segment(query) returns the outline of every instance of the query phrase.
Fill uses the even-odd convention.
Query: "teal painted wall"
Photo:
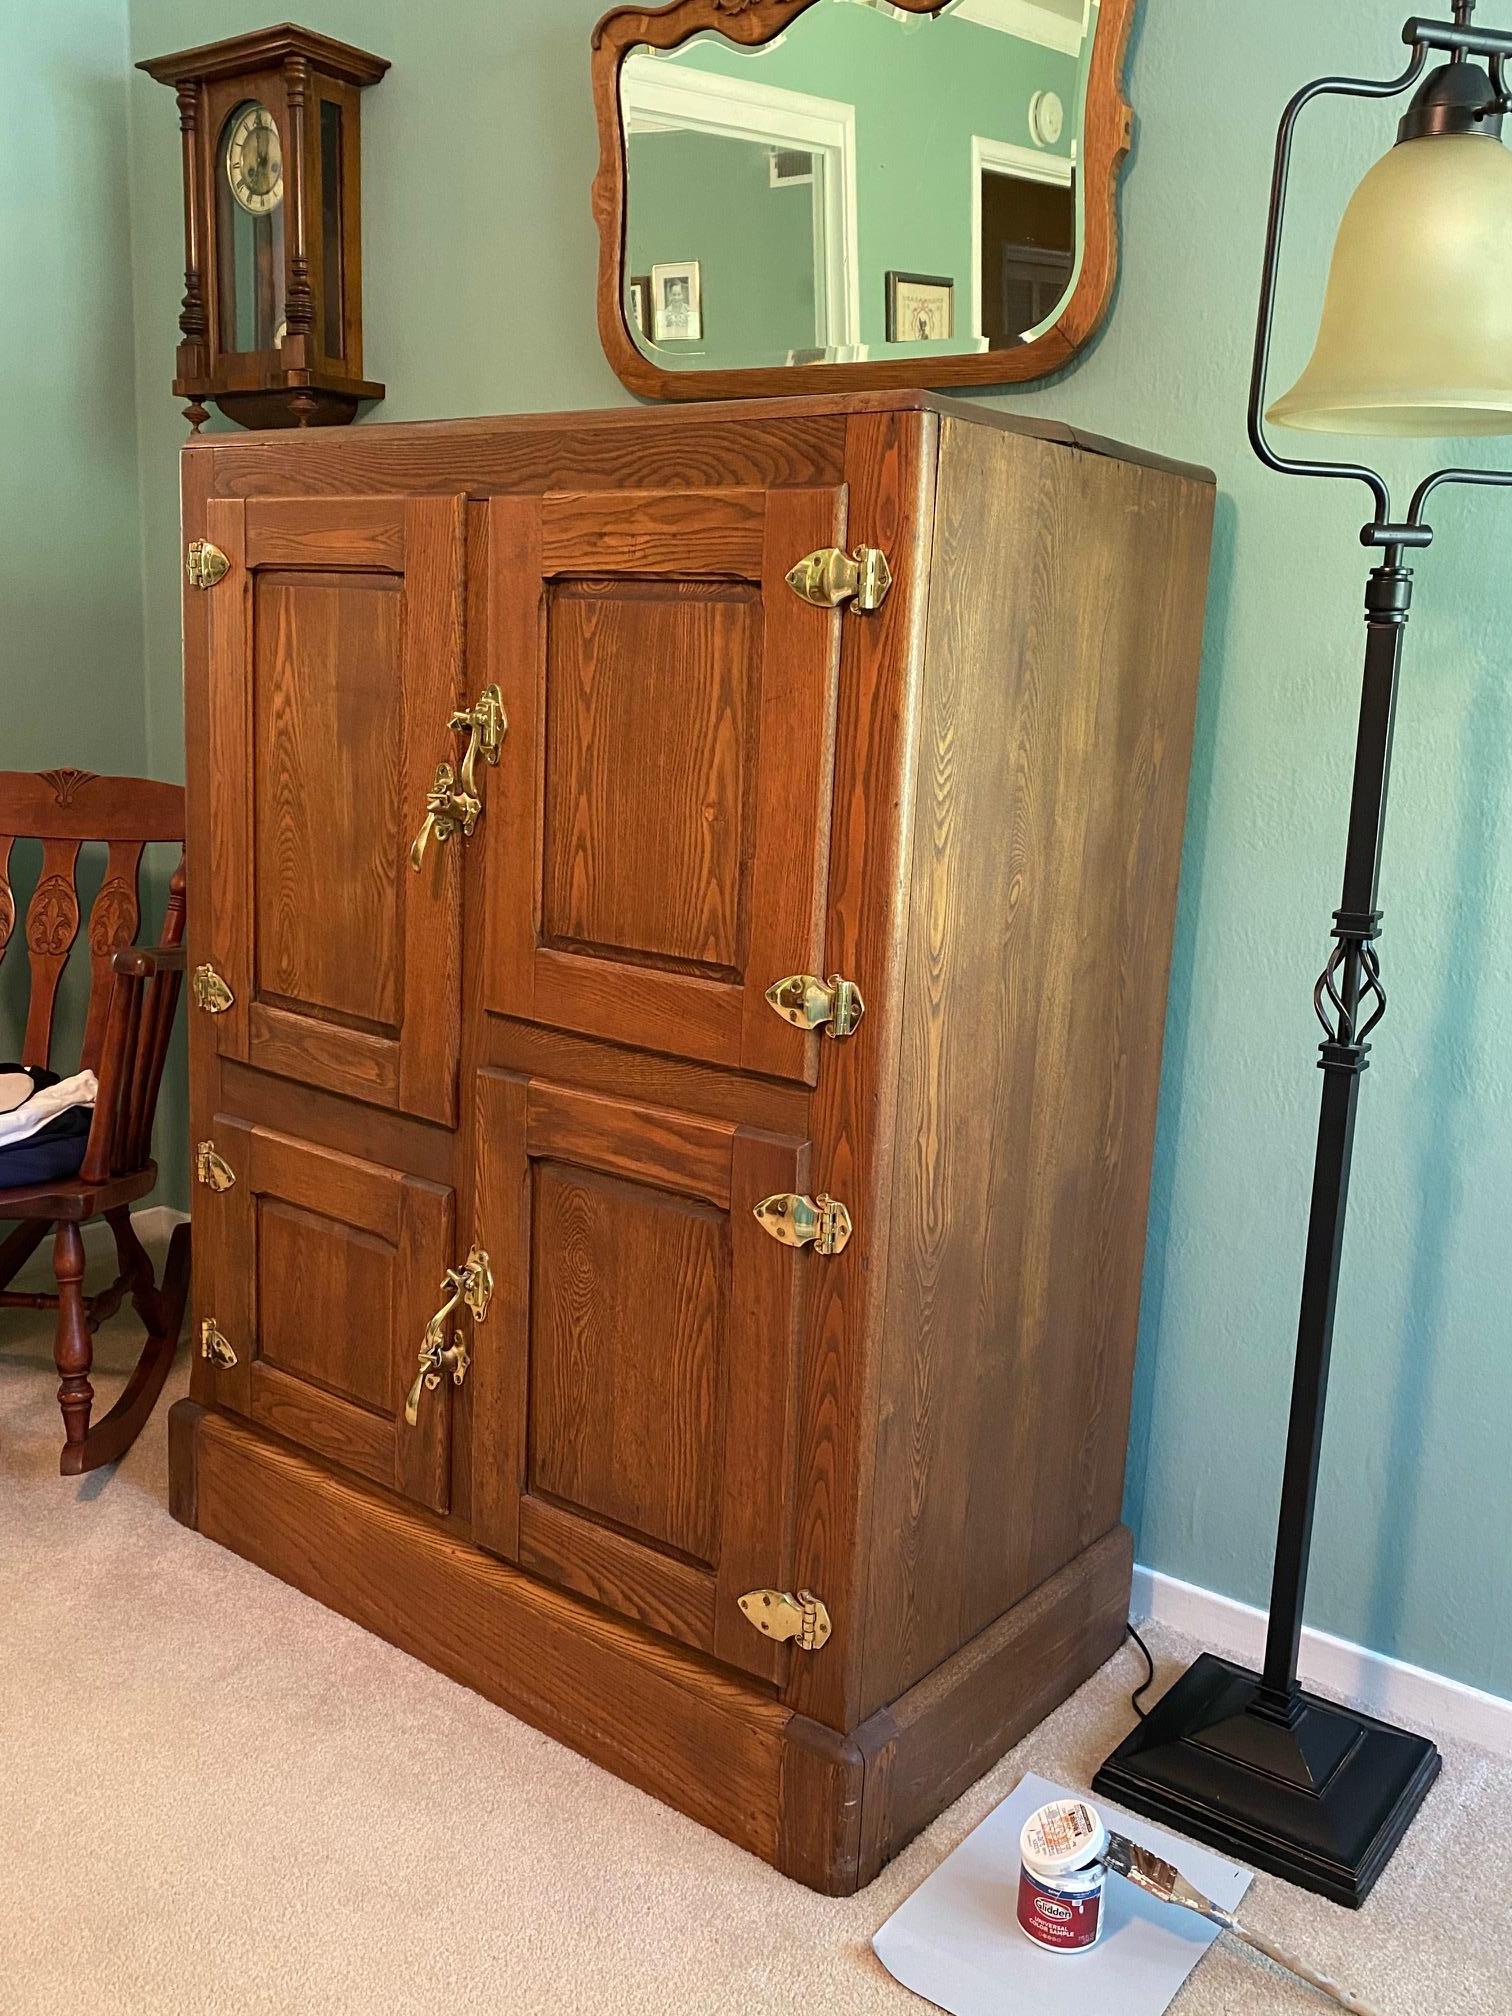
[[[7,168],[0,180],[0,350],[5,372],[0,401],[0,768],[82,767],[105,771],[140,771],[146,757],[128,192],[126,0],[79,0],[57,7],[0,3],[0,129],[5,132]],[[17,1054],[27,992],[24,958],[15,953],[0,969],[0,1056]],[[69,986],[62,1000],[56,1042],[60,1063],[75,1051],[82,1031],[82,987]],[[17,849],[17,884],[23,898],[36,874],[37,851]],[[79,869],[86,898],[98,883],[101,863],[87,856]]]
[[[690,132],[656,132],[635,134],[629,142],[633,197],[627,224],[628,275],[649,275],[654,262],[698,259],[704,328],[702,341],[666,341],[660,346],[667,360],[688,352],[702,361],[785,362],[788,349],[813,344],[815,324],[813,189],[805,185],[772,189],[767,149],[735,138]]]
[[[1242,417],[1274,119],[1295,84],[1326,68],[1392,69],[1401,62],[1397,0],[1275,0],[1264,9],[1152,0],[1136,28],[1129,81],[1139,123],[1123,203],[1126,265],[1113,320],[1076,369],[1004,402],[1214,465],[1222,490],[1174,969],[1128,1491],[1142,1561],[1263,1604],[1279,1481],[1318,1078],[1309,998],[1337,898],[1360,650],[1362,492],[1271,477],[1248,454]],[[1505,638],[1512,612],[1505,501],[1452,493],[1435,510],[1442,546],[1425,560],[1408,652],[1385,886],[1388,1014],[1366,1079],[1309,1621],[1488,1688],[1512,1695],[1512,1571],[1509,1567],[1512,1275],[1505,1229],[1512,1189],[1512,695]],[[593,317],[596,242],[587,201],[597,150],[587,83],[587,42],[600,0],[417,7],[402,0],[305,0],[307,22],[389,55],[396,69],[367,99],[367,319],[370,367],[392,387],[382,419],[629,403],[599,352]],[[170,94],[133,77],[131,175],[151,763],[179,769],[177,410],[168,390],[180,280],[178,137]],[[1302,361],[1334,227],[1353,181],[1390,137],[1390,116],[1323,111],[1301,144],[1280,371]],[[131,0],[134,58],[262,23],[268,11],[245,0]]]

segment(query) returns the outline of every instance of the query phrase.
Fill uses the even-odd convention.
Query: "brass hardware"
[[[802,599],[818,607],[833,608],[853,598],[858,609],[869,612],[881,607],[893,582],[887,558],[879,549],[859,545],[851,556],[834,547],[820,549],[807,555],[786,575],[787,582]]]
[[[825,1604],[810,1591],[801,1590],[796,1594],[765,1589],[749,1592],[738,1599],[739,1608],[748,1621],[761,1632],[779,1642],[795,1641],[798,1649],[812,1652],[822,1648],[832,1633],[831,1619]]]
[[[197,1180],[214,1192],[223,1193],[233,1187],[236,1181],[235,1174],[226,1162],[217,1152],[212,1141],[207,1140],[198,1144],[195,1153],[195,1171]]]
[[[482,809],[474,768],[480,754],[492,765],[497,765],[507,726],[500,689],[495,682],[486,687],[473,708],[453,713],[448,720],[449,733],[468,733],[468,743],[461,762],[460,779],[447,760],[439,763],[426,803],[427,816],[410,850],[410,865],[415,872],[421,872],[425,851],[432,837],[443,844],[458,833],[470,838]]]
[[[816,1253],[828,1256],[839,1254],[849,1241],[853,1230],[851,1218],[845,1205],[821,1193],[816,1197],[781,1193],[765,1199],[754,1207],[754,1214],[765,1230],[780,1243],[794,1247],[812,1245]]]
[[[407,1425],[416,1427],[422,1391],[438,1388],[444,1369],[450,1369],[454,1386],[462,1386],[471,1362],[460,1331],[455,1331],[450,1345],[445,1344],[447,1323],[459,1304],[465,1304],[476,1324],[484,1322],[493,1292],[493,1279],[488,1253],[474,1244],[462,1268],[447,1268],[442,1283],[443,1304],[429,1321],[419,1355],[419,1368],[406,1400],[404,1414]]]
[[[196,1006],[208,1014],[222,1014],[234,1005],[234,996],[229,987],[212,965],[204,963],[195,969],[191,981],[191,991]]]
[[[187,544],[185,565],[187,579],[192,586],[207,590],[221,580],[229,570],[230,563],[225,553],[210,541],[196,538]]]
[[[450,762],[442,761],[437,768],[431,789],[426,798],[426,818],[410,849],[410,866],[416,872],[420,872],[428,843],[433,836],[439,842],[449,841],[459,830],[466,838],[472,834],[481,810],[481,803],[476,796],[455,789],[456,778]]]
[[[832,1039],[842,1039],[853,1033],[865,1011],[863,999],[855,983],[836,974],[826,982],[811,974],[800,974],[783,979],[766,990],[765,999],[778,1015],[794,1026],[807,1031],[822,1027]]]
[[[215,1365],[228,1370],[238,1364],[237,1355],[227,1339],[219,1330],[213,1317],[204,1319],[201,1325],[200,1356]]]

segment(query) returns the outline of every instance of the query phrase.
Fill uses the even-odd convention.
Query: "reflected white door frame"
[[[1060,156],[975,134],[971,146],[971,333],[979,349],[987,348],[983,327],[981,282],[983,222],[982,211],[982,180],[984,172],[1005,175],[1019,180],[1064,187],[1072,185],[1076,168],[1076,145],[1069,156]],[[1076,260],[1071,286],[1080,267],[1082,233],[1078,228]]]
[[[622,65],[620,80],[623,125],[627,141],[637,133],[689,131],[811,152],[817,161],[814,180],[815,294],[822,326],[815,341],[826,348],[859,343],[860,311],[855,107],[851,104],[695,69],[646,54],[631,54]]]

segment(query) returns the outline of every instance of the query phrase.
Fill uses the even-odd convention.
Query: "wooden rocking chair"
[[[43,861],[24,924],[31,973],[22,1063],[48,1066],[58,987],[81,924],[76,872],[81,844],[97,840],[108,847],[103,879],[90,913],[87,936],[92,977],[80,1068],[96,1072],[99,1094],[78,1175],[24,1188],[0,1188],[0,1219],[21,1221],[0,1242],[0,1307],[57,1308],[56,1359],[65,1436],[60,1473],[73,1476],[121,1457],[148,1418],[175,1355],[187,1297],[190,1261],[189,1226],[174,1230],[160,1285],[131,1222],[130,1205],[154,1189],[157,1173],[150,1151],[155,1109],[184,971],[184,866],[182,853],[171,883],[158,947],[133,945],[140,919],[139,870],[148,842],[184,843],[184,793],[176,784],[57,770],[37,774],[0,772],[0,955],[3,959],[16,919],[8,868],[14,840],[23,836],[41,839]],[[115,1407],[91,1429],[93,1333],[128,1294],[148,1333],[145,1349]],[[109,1288],[87,1295],[82,1224],[102,1216],[114,1235],[120,1272]],[[18,1270],[53,1228],[56,1295],[7,1292]]]

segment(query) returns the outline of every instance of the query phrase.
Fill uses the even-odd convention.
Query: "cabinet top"
[[[406,422],[368,422],[354,428],[276,429],[255,433],[197,435],[183,445],[185,458],[234,452],[237,462],[247,455],[309,455],[343,460],[343,448],[360,441],[366,451],[401,446],[406,440],[438,447],[449,438],[459,444],[485,437],[519,436],[561,431],[647,432],[679,427],[690,432],[742,422],[755,427],[787,422],[838,420],[853,415],[904,412],[939,415],[958,422],[1053,442],[1132,464],[1158,468],[1211,485],[1217,480],[1210,469],[1100,436],[1065,423],[919,389],[909,389],[677,404],[653,408],[624,407]]]

